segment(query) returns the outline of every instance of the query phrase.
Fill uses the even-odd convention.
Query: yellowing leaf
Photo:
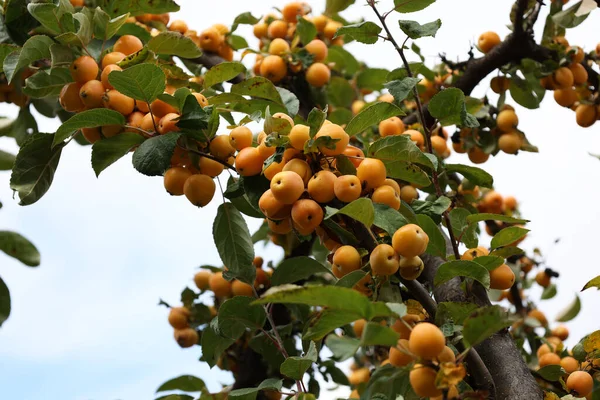
[[[600,275],[587,282],[586,284],[581,291],[583,291],[593,287],[596,287],[599,291],[600,289]]]
[[[584,341],[583,343],[583,347],[587,354],[588,353],[589,353],[596,350],[600,350],[600,330],[597,330],[589,335]]]

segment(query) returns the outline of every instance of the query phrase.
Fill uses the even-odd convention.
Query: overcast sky
[[[198,264],[221,265],[210,230],[219,198],[200,211],[183,198],[170,197],[163,189],[162,179],[146,177],[135,172],[127,156],[95,178],[90,162],[90,147],[83,148],[73,143],[64,151],[52,188],[40,202],[25,208],[18,206],[9,189],[9,173],[0,172],[0,229],[16,230],[32,240],[43,254],[40,268],[27,268],[0,253],[0,274],[11,290],[13,306],[11,317],[0,329],[0,397],[21,400],[115,400],[151,399],[156,388],[165,380],[185,373],[202,377],[213,391],[231,380],[229,375],[198,362],[200,347],[181,351],[173,339],[165,308],[156,306],[160,297],[175,304],[184,285],[193,285],[192,277]],[[527,226],[533,231],[522,246],[529,249],[539,246],[548,257],[549,265],[562,273],[558,297],[539,304],[551,320],[600,269],[592,253],[597,247],[597,227],[600,222],[597,203],[600,193],[600,161],[587,154],[600,152],[600,124],[584,130],[576,125],[573,111],[557,107],[550,93],[540,110],[527,111],[516,106],[521,128],[540,150],[540,154],[498,155],[483,166],[494,175],[498,192],[518,197],[523,216],[533,221]],[[459,3],[440,0],[425,11],[399,18],[428,22],[441,17],[443,24],[436,38],[418,41],[430,65],[436,61],[436,55],[443,50],[452,59],[463,58],[482,31],[494,30],[504,37],[512,1],[463,0]],[[249,8],[256,17],[269,12],[270,5],[283,6],[286,2],[226,0],[211,2],[180,0],[181,12],[171,18],[184,18],[192,28],[200,31],[216,22],[230,24],[234,17]],[[350,51],[373,66],[391,69],[399,66],[397,54],[385,42],[371,46],[353,44]],[[598,293],[594,290],[582,293],[583,312],[570,324],[574,342],[583,334],[599,328],[597,320]],[[600,13],[596,12],[581,26],[567,35],[570,42],[591,50],[596,44]],[[350,19],[370,18],[369,9],[359,4],[344,14]],[[39,118],[41,131],[54,132],[58,122]],[[278,249],[256,250],[268,260],[282,257]],[[0,115],[16,116],[17,108],[1,104]],[[0,137],[0,149],[16,151],[11,141]],[[323,9],[324,0],[310,2],[316,12]],[[475,95],[493,94],[484,83]],[[453,155],[451,161],[468,163],[467,156]],[[259,220],[248,220],[252,232],[261,224]],[[383,0],[382,10],[392,2]],[[562,240],[554,247],[555,238]],[[239,30],[248,33],[248,26]]]

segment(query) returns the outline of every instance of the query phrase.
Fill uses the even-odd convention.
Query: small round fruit
[[[266,37],[267,35],[268,30],[268,26],[265,22],[261,22],[256,24],[253,26],[253,33],[256,38],[261,39]]]
[[[164,175],[164,187],[168,193],[175,196],[179,196],[184,194],[184,185],[188,178],[192,176],[192,173],[187,169],[183,167],[172,167],[167,170]]]
[[[328,53],[328,49],[326,44],[322,40],[318,39],[313,39],[312,41],[305,45],[305,49],[311,54],[312,54],[315,62],[321,62],[327,58]]]
[[[285,38],[287,35],[288,29],[288,25],[289,24],[284,21],[280,20],[275,20],[269,24],[267,32],[269,37],[273,39],[274,38]]]
[[[360,255],[358,251],[353,246],[345,245],[338,248],[334,254],[332,261],[332,268],[333,272],[336,277],[340,278],[353,271],[360,269],[362,265],[362,260]]]
[[[240,126],[231,130],[229,136],[229,140],[230,144],[235,150],[240,151],[245,148],[250,147],[252,144],[253,135],[251,130],[245,126]]]
[[[199,105],[204,108],[205,107],[209,105],[209,103],[207,99],[204,95],[200,93],[195,92],[191,94],[196,98],[196,99]]]
[[[241,150],[240,150],[235,159],[235,166],[238,173],[243,176],[254,176],[260,174],[262,170],[263,164],[263,159],[257,148],[253,147],[247,147]]]
[[[310,134],[310,127],[301,124],[297,124],[292,127],[288,136],[289,142],[291,146],[295,149],[302,151],[306,142],[310,139],[309,132]]]
[[[497,117],[496,123],[498,128],[499,129],[504,132],[509,132],[516,128],[518,124],[518,118],[516,114],[513,110],[504,110],[499,113]]]
[[[407,130],[402,134],[410,136],[411,141],[417,145],[418,147],[423,148],[425,142],[423,134],[419,131],[412,129],[408,129],[410,130]]]
[[[170,132],[174,132],[179,131],[179,128],[177,127],[178,119],[180,115],[176,113],[169,113],[160,119],[158,126],[158,130],[159,134],[166,134]]]
[[[598,116],[598,109],[594,105],[588,104],[581,104],[575,109],[576,117],[576,122],[579,126],[584,127],[588,127],[592,126],[595,122]]]
[[[358,177],[354,175],[344,175],[336,178],[334,185],[334,192],[337,199],[343,202],[348,203],[358,199],[362,191],[361,183]]]
[[[383,184],[384,185],[386,185],[392,187],[396,193],[400,196],[401,190],[400,186],[395,180],[388,178],[387,177]]]
[[[176,329],[174,332],[174,337],[179,346],[183,348],[188,348],[194,345],[198,344],[199,336],[195,329],[191,328],[180,329],[182,330]]]
[[[361,149],[351,145],[348,145],[342,154],[344,154],[357,169],[359,165],[360,165],[365,157],[364,153]]]
[[[397,210],[400,208],[401,203],[401,199],[399,195],[392,186],[389,186],[384,184],[376,188],[372,196],[373,203],[378,203],[385,204],[394,209]]]
[[[389,353],[389,360],[391,364],[397,367],[403,367],[408,365],[414,361],[414,358],[409,349],[409,344],[408,340],[404,339],[399,339],[397,344],[395,347],[391,347]]]
[[[229,136],[225,135],[216,135],[211,141],[209,147],[210,153],[215,157],[222,160],[226,160],[235,154],[235,148],[230,145]]]
[[[94,143],[102,138],[101,133],[101,131],[99,127],[94,127],[96,128],[83,128],[82,127],[81,132],[84,137],[88,142],[93,144]]]
[[[535,319],[543,326],[547,326],[548,322],[546,317],[544,313],[537,309],[532,309],[527,315],[527,317]]]
[[[99,81],[94,79],[84,83],[79,92],[80,97],[83,104],[88,108],[99,108],[103,106],[102,96],[104,95],[105,90],[103,84]]]
[[[392,246],[385,244],[378,244],[371,253],[369,258],[372,272],[374,275],[387,276],[393,275],[398,271],[399,265],[399,258]]]
[[[574,358],[570,356],[569,356],[562,358],[560,361],[560,366],[568,373],[566,374],[570,374],[578,370],[580,366],[579,362]]]
[[[489,154],[486,153],[478,147],[472,147],[468,152],[468,156],[471,162],[475,164],[481,164],[486,162],[489,158]]]
[[[362,367],[352,372],[348,378],[349,383],[354,386],[356,386],[362,383],[365,383],[369,381],[370,377],[370,372],[368,368],[364,367]]]
[[[585,397],[589,395],[593,390],[594,382],[592,376],[588,372],[582,371],[575,371],[569,375],[566,381],[566,385],[570,392],[574,393],[578,397]]]
[[[444,137],[440,136],[432,136],[431,138],[431,142],[434,153],[441,157],[443,157],[448,152],[448,148],[446,140]]]
[[[270,80],[274,83],[280,82],[287,74],[287,67],[286,63],[283,58],[277,55],[269,55],[263,59],[260,65],[260,75]]]
[[[413,201],[417,199],[418,199],[419,195],[417,189],[411,185],[406,185],[401,187],[400,196],[402,201],[403,201],[409,204]]]
[[[337,179],[336,175],[331,171],[323,170],[314,174],[308,183],[307,190],[312,199],[320,203],[328,203],[336,198],[334,189],[335,183]]]
[[[182,34],[184,34],[189,30],[188,25],[185,21],[181,20],[174,20],[169,24],[168,29],[171,31],[178,32]]]
[[[269,45],[268,52],[273,55],[282,55],[290,51],[290,47],[287,41],[283,39],[279,38],[275,38]]]
[[[545,288],[549,287],[551,282],[551,276],[546,273],[544,270],[540,271],[536,274],[535,279],[536,283],[541,286]]]
[[[564,107],[571,107],[574,103],[578,101],[578,97],[577,93],[574,89],[570,88],[564,89],[556,89],[554,92],[554,98],[557,104]]]
[[[552,75],[552,79],[558,89],[564,89],[572,87],[574,83],[574,77],[572,72],[569,68],[565,67],[561,67],[556,70]]]
[[[243,282],[236,280],[234,280],[231,285],[231,290],[233,295],[236,296],[240,296],[253,297],[254,295],[253,287]]]
[[[365,326],[367,322],[365,319],[361,319],[355,321],[352,327],[356,337],[361,338],[365,327]]]
[[[72,77],[75,82],[80,83],[85,83],[89,81],[97,78],[99,70],[98,64],[96,62],[92,57],[88,56],[82,56],[73,61],[70,67],[70,72]]]
[[[274,233],[284,235],[291,232],[292,230],[292,224],[290,218],[284,218],[284,219],[276,221],[270,219],[266,219],[270,230]]]
[[[498,34],[494,32],[488,31],[480,35],[477,45],[479,49],[482,53],[486,54],[490,51],[501,42],[501,40]]]
[[[198,289],[203,290],[207,290],[209,287],[209,281],[212,274],[210,271],[206,270],[202,270],[195,274],[194,278],[194,282]]]
[[[424,264],[422,260],[419,256],[411,257],[410,258],[404,257],[401,258],[399,264],[399,273],[402,278],[406,280],[414,280],[418,278],[421,274],[424,268]]]
[[[329,137],[334,140],[338,140],[336,142],[329,145],[323,145],[318,148],[324,155],[329,156],[336,156],[342,154],[348,145],[349,141],[349,136],[342,127],[336,124],[330,123],[332,124],[323,124],[315,136],[315,140],[321,137]]]
[[[285,5],[281,11],[283,17],[285,21],[292,23],[297,23],[297,17],[304,15],[307,11],[306,3],[300,2],[290,2]]]
[[[215,184],[212,178],[206,175],[200,174],[191,175],[185,182],[184,187],[184,194],[191,203],[198,207],[204,207],[211,201],[214,195],[216,188]]]
[[[476,247],[478,248],[469,249],[463,253],[462,257],[461,255],[461,260],[471,261],[476,258],[482,256],[488,255],[489,253],[486,248],[480,247]]]
[[[392,117],[381,121],[378,126],[379,134],[383,137],[403,134],[405,130],[405,126],[401,119],[397,117]]]
[[[550,365],[560,365],[561,360],[560,356],[554,353],[549,353],[542,355],[539,359],[539,367],[542,368],[545,366]]]
[[[576,86],[581,85],[586,83],[588,79],[588,73],[584,66],[582,64],[576,63],[578,64],[572,64],[569,68],[571,71],[573,75],[574,81],[574,85]]]
[[[210,276],[209,281],[209,287],[212,292],[218,297],[227,297],[231,296],[231,282],[227,281],[223,276],[223,272],[216,272]]]
[[[120,52],[110,52],[112,53],[107,53],[102,59],[101,65],[103,70],[107,67],[111,65],[115,65],[121,61],[125,58],[126,58],[126,55]]]
[[[520,149],[522,145],[523,141],[521,137],[518,133],[513,131],[513,132],[506,133],[500,136],[498,140],[498,145],[499,149],[508,154],[516,154]]]
[[[392,245],[397,253],[403,257],[410,258],[423,254],[428,246],[429,240],[428,235],[417,225],[413,224],[409,224],[402,227],[395,232],[392,239]]]
[[[286,205],[277,200],[273,195],[271,189],[267,189],[261,196],[258,204],[260,209],[267,218],[275,220],[280,220],[289,217],[291,213],[291,205]]]
[[[63,109],[69,112],[78,112],[84,109],[84,105],[79,95],[81,84],[75,83],[77,82],[73,82],[68,84],[64,85],[59,96],[59,103]]]
[[[288,171],[293,172],[300,176],[302,180],[304,186],[306,186],[310,180],[312,176],[312,171],[308,163],[301,159],[295,158],[288,161],[283,168],[283,171]]]
[[[424,366],[420,364],[415,364],[412,369],[409,375],[409,380],[414,392],[421,397],[433,397],[441,395],[442,391],[436,387],[435,383],[437,375],[437,372],[432,368]]]
[[[325,86],[329,81],[331,77],[331,72],[329,68],[324,64],[319,62],[315,62],[306,70],[306,74],[305,76],[306,80],[311,86],[319,88]]]
[[[456,356],[454,352],[450,347],[446,346],[445,346],[444,350],[437,356],[437,360],[441,363],[448,362],[455,362],[456,360]]]
[[[309,199],[303,199],[295,202],[292,207],[291,214],[294,228],[302,235],[308,235],[313,233],[316,228],[320,225],[323,220],[324,214],[320,205],[313,200]]]
[[[332,20],[329,20],[326,24],[323,30],[324,36],[331,41],[337,32],[337,30],[343,26],[344,25],[340,22]]]
[[[416,324],[412,331],[409,340],[409,345],[410,351],[418,357],[431,360],[437,357],[444,349],[446,344],[445,337],[442,331],[435,325],[427,322],[426,322]]]
[[[490,85],[492,90],[496,93],[499,94],[506,92],[509,89],[510,81],[509,79],[503,76],[498,76],[493,78],[492,79]]]
[[[304,183],[300,175],[292,171],[282,171],[274,176],[270,184],[270,188],[274,197],[283,204],[294,204],[300,197],[304,191]]]
[[[365,158],[357,169],[357,176],[359,180],[366,190],[375,189],[382,185],[385,181],[387,172],[384,164],[381,160],[373,158]]]
[[[143,48],[143,44],[141,40],[135,36],[131,35],[123,35],[116,41],[113,47],[113,51],[122,53],[128,56],[139,51]]]
[[[105,88],[109,90],[114,88],[110,83],[108,79],[110,73],[114,71],[122,71],[122,68],[116,65],[112,64],[113,65],[107,65],[107,66],[103,68],[101,75],[101,80],[102,84]],[[143,112],[148,112],[147,110]]]
[[[569,337],[569,331],[567,327],[563,325],[560,325],[555,328],[551,332],[553,336],[555,336],[564,341],[565,340]]]
[[[277,173],[282,172],[283,166],[284,168],[284,163],[283,161],[281,162],[272,162],[268,167],[264,168],[263,169],[263,174],[270,182],[272,179]]]
[[[401,339],[405,339],[408,340],[412,331],[412,329],[417,323],[421,321],[421,316],[414,314],[406,314],[400,319],[396,320],[396,322],[392,325],[392,329],[400,334]]]
[[[502,265],[490,271],[490,288],[498,290],[506,290],[512,287],[515,281],[515,275],[511,268],[507,264],[502,264]]]
[[[130,114],[134,111],[135,105],[135,101],[131,98],[122,94],[115,89],[107,91],[102,98],[105,109],[106,108],[114,110],[126,116]]]
[[[189,319],[191,315],[190,310],[184,307],[172,307],[169,313],[168,320],[169,324],[175,329],[184,329],[189,327]]]

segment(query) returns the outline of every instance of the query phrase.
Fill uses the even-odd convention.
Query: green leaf
[[[171,167],[171,159],[176,146],[177,141],[181,135],[179,132],[171,132],[164,135],[155,136],[144,141],[136,150],[133,155],[133,165],[136,170],[141,173],[148,176],[162,176],[167,169]]]
[[[280,370],[281,374],[296,380],[301,380],[306,372],[318,358],[318,353],[315,345],[313,341],[310,340],[309,349],[305,355],[301,357],[295,356],[287,358],[281,365]]]
[[[355,0],[326,0],[326,2],[325,13],[329,15],[337,13],[342,11],[349,7],[351,5],[355,3]]]
[[[335,76],[331,78],[331,79],[326,88],[327,96],[327,100],[329,104],[333,106],[344,107],[350,107],[354,98],[356,97],[355,91],[347,79],[339,76]]]
[[[98,6],[94,11],[93,21],[94,31],[94,38],[102,40],[107,40],[113,37],[126,22],[130,14],[128,13],[119,16],[111,19],[111,17],[103,10]]]
[[[27,78],[25,82],[25,86],[22,91],[29,96],[35,98],[41,98],[53,96],[58,96],[65,84],[72,82],[72,78],[68,68],[53,68],[49,70],[42,70]]]
[[[122,94],[131,98],[149,103],[156,99],[158,95],[164,93],[165,87],[165,75],[161,68],[155,65],[143,63],[133,66],[121,71],[114,71],[109,74],[108,79],[111,85]]]
[[[540,298],[541,300],[545,300],[550,299],[555,297],[557,293],[557,288],[555,284],[550,284],[548,287],[544,288],[544,289]]]
[[[340,336],[333,334],[328,336],[325,341],[326,346],[330,349],[337,361],[343,361],[348,359],[354,356],[358,350],[360,346],[360,340],[346,336]]]
[[[327,216],[326,219],[330,219],[334,215],[339,214],[343,214],[348,216],[360,222],[367,227],[369,227],[373,224],[374,218],[374,209],[373,204],[371,200],[367,198],[360,198],[345,206],[341,209]]]
[[[13,154],[0,150],[0,171],[2,171],[11,170],[14,164],[16,158]]]
[[[154,37],[148,42],[148,49],[157,54],[172,55],[182,58],[190,59],[199,57],[202,53],[196,44],[188,37],[184,36],[177,32],[169,31],[165,31]]]
[[[136,133],[128,132],[123,132],[118,135],[95,142],[92,147],[92,165],[97,177],[98,177],[103,170],[130,152],[130,150],[144,142],[144,137]]]
[[[308,115],[307,120],[307,124],[310,128],[309,135],[310,138],[314,138],[317,133],[323,124],[327,117],[327,111],[322,111],[317,108],[313,108]]]
[[[231,31],[235,31],[239,25],[244,24],[249,25],[253,25],[257,24],[260,20],[260,19],[255,17],[249,12],[244,12],[244,13],[237,15],[234,20]]]
[[[60,23],[60,21],[66,10],[62,7],[51,3],[41,4],[29,3],[31,4],[27,4],[27,10],[31,16],[41,23],[43,27],[47,29],[49,34],[50,32],[53,36],[59,34],[62,30]],[[73,14],[74,8],[72,7],[68,11]]]
[[[409,223],[404,216],[398,211],[392,208],[385,204],[377,203],[373,204],[375,214],[374,216],[373,225],[377,226],[385,231],[391,236],[401,227]]]
[[[579,313],[581,309],[581,302],[579,296],[575,294],[575,300],[561,312],[559,314],[556,318],[556,321],[561,322],[567,322],[575,318]]]
[[[293,117],[298,114],[300,104],[298,99],[295,94],[288,90],[284,88],[280,87],[276,87],[276,91],[277,90],[282,100],[281,100],[286,109],[288,114]]]
[[[440,266],[434,278],[434,284],[436,287],[456,277],[461,276],[473,279],[481,283],[485,288],[489,288],[490,283],[490,279],[488,270],[482,266],[472,261],[459,260],[455,260],[444,263]]]
[[[332,275],[332,272],[325,266],[312,258],[304,256],[287,258],[274,270],[271,280],[272,286],[276,286],[288,283],[293,283],[301,280],[310,278],[313,274],[324,273]]]
[[[328,64],[332,63],[334,70],[344,74],[353,75],[357,72],[360,67],[359,63],[353,55],[342,47],[340,46],[331,46],[328,50],[328,54],[325,62]]]
[[[525,252],[521,249],[517,247],[513,246],[508,246],[510,247],[505,247],[498,249],[495,250],[490,253],[490,255],[503,257],[504,258],[508,258],[512,256],[524,254]]]
[[[554,23],[564,28],[570,29],[575,27],[581,24],[589,16],[589,12],[579,16],[577,12],[582,4],[582,2],[579,2],[574,5],[564,10],[558,12],[551,17]]]
[[[260,330],[264,326],[266,319],[266,314],[264,308],[259,305],[251,305],[255,298],[242,296],[236,296],[225,301],[219,309],[218,317],[218,328],[221,335],[233,339],[238,339],[244,333],[247,328],[253,330]]]
[[[18,260],[24,264],[31,267],[37,267],[40,263],[40,254],[36,247],[31,242],[21,235],[15,232],[7,231],[0,231],[0,250],[12,257]]]
[[[217,84],[228,81],[234,78],[240,74],[246,71],[246,67],[242,63],[238,62],[224,62],[209,69],[206,73],[204,77],[204,87],[209,88]]]
[[[18,192],[20,200],[20,205],[29,205],[34,203],[40,199],[47,191],[51,185],[60,157],[64,143],[53,147],[53,141],[54,135],[42,133],[34,133],[23,143],[15,160],[10,181],[10,185],[11,189]]]
[[[335,286],[339,287],[348,288],[353,288],[359,281],[365,277],[367,273],[361,270],[357,270],[349,273],[339,279]]]
[[[373,44],[377,42],[379,38],[378,34],[379,35],[382,29],[379,25],[369,21],[359,23],[350,25],[344,26],[338,29],[334,37],[335,38],[344,35],[357,41],[362,43],[369,44]]]
[[[550,382],[558,382],[561,378],[565,376],[566,372],[560,365],[546,365],[535,372],[535,374],[540,376],[543,379]]]
[[[36,35],[29,38],[25,43],[21,49],[8,54],[4,60],[3,69],[8,83],[11,83],[18,71],[36,61],[51,58],[50,47],[54,42],[50,37],[43,35]]]
[[[393,96],[396,102],[400,102],[406,99],[416,85],[420,82],[421,78],[410,77],[406,77],[400,80],[395,80],[388,82],[384,85],[389,91]]]
[[[201,339],[202,355],[201,360],[206,362],[212,368],[217,362],[221,354],[236,341],[222,336],[215,330],[218,323],[218,317],[216,317],[211,321],[210,325],[205,328],[202,334]]]
[[[467,217],[467,221],[470,223],[475,223],[477,222],[490,220],[516,224],[524,224],[530,221],[529,220],[516,218],[508,216],[503,214],[481,213],[472,214]]]
[[[51,56],[51,67],[54,68],[63,67],[68,68],[74,59],[73,51],[67,46],[61,45],[57,43],[53,43],[50,48]]]
[[[476,257],[473,261],[479,264],[485,268],[489,271],[491,271],[504,264],[504,258],[498,256],[490,255],[486,255],[488,256],[484,256]]]
[[[177,123],[177,127],[180,127],[181,132],[202,143],[208,143],[214,134],[210,129],[210,124],[216,109],[211,106],[201,107],[193,95],[188,95],[185,100],[183,107],[182,115]]]
[[[351,323],[361,318],[356,312],[347,310],[339,310],[325,309],[320,313],[318,315],[318,319],[315,321],[311,321],[306,332],[303,337],[303,340],[320,340],[335,329]]]
[[[466,208],[455,208],[449,212],[449,216],[454,234],[457,239],[465,244],[469,248],[475,248],[478,244],[478,238],[476,229],[478,225],[469,223],[468,219],[471,214]]]
[[[96,4],[103,9],[108,11],[111,16],[121,15],[129,12],[133,15],[137,15],[146,13],[157,14],[175,12],[179,11],[180,7],[172,0],[137,0],[133,1],[129,0],[100,0]]]
[[[264,390],[271,390],[280,391],[282,387],[283,381],[275,378],[270,378],[262,382],[258,387],[254,388],[249,388],[237,389],[232,391],[227,394],[227,399],[234,400],[255,400],[257,396],[259,391]]]
[[[471,315],[478,307],[476,304],[468,302],[442,302],[438,304],[438,310],[436,314],[436,324],[441,325],[448,321],[451,321],[458,325],[462,325],[465,319]]]
[[[501,307],[496,305],[494,306],[484,307],[476,310],[464,321],[462,335],[466,346],[474,346],[482,342],[492,335],[500,330],[510,326],[514,321],[508,318],[508,313]]]
[[[231,34],[226,37],[226,43],[235,51],[247,48],[249,47],[249,45],[245,38],[241,36]]]
[[[3,323],[7,320],[10,315],[11,309],[11,305],[10,292],[3,279],[0,276],[0,328]]]
[[[420,214],[422,215],[417,215],[417,220],[419,225],[425,232],[429,238],[429,243],[426,250],[426,253],[431,255],[438,256],[445,260],[446,256],[446,242],[438,226],[429,216]]]
[[[67,32],[55,37],[56,41],[64,45],[84,46],[90,43],[93,34],[92,27],[92,23],[90,19],[92,16],[88,9],[84,9],[83,12],[79,12],[74,14],[65,14],[61,19],[61,23],[67,27],[68,25]]]
[[[137,37],[145,43],[149,41],[152,37],[150,33],[145,28],[134,23],[126,23],[118,30],[117,35],[121,36],[128,35],[132,35]]]
[[[357,171],[355,166],[354,165],[347,156],[346,156],[342,154],[335,157],[336,159],[336,169],[343,175],[356,175]]]
[[[435,2],[437,0],[394,0],[395,11],[402,13],[409,13],[419,11],[424,9]]]
[[[543,95],[539,95],[534,86],[530,81],[522,79],[514,75],[510,80],[510,84],[509,88],[511,96],[518,104],[526,108],[531,109],[538,109],[543,97]],[[537,85],[539,82],[536,82]]]
[[[430,217],[437,223],[439,223],[441,219],[440,216],[450,207],[452,202],[449,198],[445,196],[441,196],[433,201],[429,201],[413,200],[411,206],[415,213],[428,215]]]
[[[439,120],[440,124],[444,126],[451,125],[465,125],[465,118],[467,114],[464,92],[457,88],[449,88],[441,91],[433,97],[429,103],[428,108],[431,115]]]
[[[593,287],[598,288],[596,289],[600,290],[600,275],[596,277],[587,282],[581,291],[583,291]]]
[[[471,182],[476,185],[489,188],[493,187],[493,177],[488,173],[481,168],[475,167],[459,164],[446,164],[446,170],[449,172],[455,172],[461,174]]]
[[[305,45],[307,44],[315,38],[318,32],[314,24],[305,18],[299,18],[296,27],[296,32],[297,32],[301,42]]]
[[[395,331],[387,326],[383,326],[378,322],[368,322],[365,327],[363,333],[361,340],[361,346],[374,346],[378,345],[385,346],[395,346],[400,338],[400,334]]]
[[[0,46],[0,72],[3,72],[3,68],[2,66],[6,57],[10,54],[16,51],[18,52],[21,49],[17,46],[12,44],[6,43],[1,43]]]
[[[252,240],[246,222],[240,213],[232,203],[224,203],[219,206],[213,226],[213,235],[216,246],[224,265],[228,268],[227,275],[235,278],[252,286],[256,276],[256,270],[252,263],[254,256],[254,252]]]
[[[256,302],[261,304],[272,303],[295,304],[303,304],[314,306],[329,307],[333,309],[347,310],[356,312],[360,317],[369,320],[377,316],[389,316],[393,314],[389,308],[382,303],[371,303],[369,299],[358,292],[352,289],[335,286],[319,286],[301,287],[290,285],[284,288],[262,297]]]
[[[264,99],[271,100],[277,103],[281,103],[281,98],[274,84],[264,77],[254,77],[234,85],[231,88],[231,93],[246,96],[250,96]]]
[[[429,36],[434,37],[442,24],[441,19],[434,20],[436,21],[428,23],[422,25],[415,21],[403,20],[398,21],[400,28],[408,37],[412,39],[416,39]]]
[[[171,394],[163,396],[155,399],[156,400],[194,400],[194,397],[184,394]]]
[[[78,130],[82,128],[90,128],[109,125],[125,125],[126,121],[125,117],[117,111],[99,108],[84,111],[74,115],[61,125],[54,136],[53,147],[64,143],[64,141]]]
[[[520,227],[516,226],[512,226],[503,229],[493,236],[491,243],[491,248],[494,249],[505,246],[509,246],[516,241],[527,235],[530,230]]]
[[[396,135],[382,138],[377,140],[370,145],[368,152],[368,156],[372,158],[377,158],[384,162],[388,177],[405,180],[409,182],[420,184],[425,186],[429,185],[430,181],[427,173],[420,168],[417,164],[427,167],[433,168],[431,161],[410,139],[409,135]]]
[[[359,72],[356,78],[356,86],[360,89],[364,89],[369,90],[378,91],[384,88],[384,85],[387,81],[387,76],[390,72],[386,69],[380,68],[367,68]]]
[[[197,377],[190,375],[184,375],[174,378],[162,384],[155,392],[172,391],[177,390],[185,392],[199,392],[205,389],[206,386],[203,380]]]

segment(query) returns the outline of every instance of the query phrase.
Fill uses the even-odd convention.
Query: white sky
[[[5,207],[0,212],[0,229],[16,230],[32,240],[42,252],[42,265],[34,270],[0,254],[0,274],[11,290],[13,306],[11,317],[0,330],[0,385],[3,397],[17,399],[77,400],[92,399],[148,399],[161,382],[187,372],[202,377],[213,391],[231,380],[228,375],[198,362],[200,347],[179,350],[166,319],[167,309],[156,307],[159,297],[175,304],[184,285],[191,285],[195,267],[201,264],[221,264],[210,234],[218,198],[208,207],[198,211],[183,198],[171,197],[163,190],[161,178],[149,178],[134,172],[129,156],[115,164],[96,179],[90,165],[90,149],[73,144],[65,150],[50,193],[33,206],[22,208],[11,197],[8,173],[0,173],[0,199]],[[552,319],[587,281],[600,273],[594,254],[600,217],[595,204],[600,196],[600,162],[586,153],[600,153],[600,124],[584,130],[575,124],[573,112],[556,106],[550,93],[540,110],[527,111],[517,107],[521,128],[540,149],[540,154],[500,155],[483,166],[494,175],[497,191],[518,197],[524,217],[532,220],[530,237],[522,245],[526,248],[540,247],[548,257],[550,266],[563,273],[557,298],[539,304]],[[440,0],[425,11],[399,18],[428,22],[441,17],[443,24],[436,38],[418,41],[431,66],[441,48],[452,58],[465,57],[470,45],[482,31],[494,30],[505,36],[511,1],[464,0],[458,3]],[[185,19],[191,28],[199,31],[216,22],[230,23],[236,15],[251,8],[249,2],[237,0],[206,2],[181,0],[182,12],[172,17]],[[386,42],[371,46],[353,44],[350,51],[373,66],[391,69],[399,66],[398,57]],[[598,293],[593,290],[582,293],[583,311],[570,325],[575,340],[585,333],[599,328],[597,318]],[[593,27],[600,23],[600,15],[597,11],[583,25],[568,34],[568,40],[589,50],[595,47]],[[280,7],[286,2],[262,0],[251,4],[252,13],[257,16],[267,13],[273,3]],[[344,13],[347,18],[371,17],[368,8],[359,5]],[[54,132],[57,122],[39,119],[41,131]],[[16,116],[16,107],[1,104],[0,115]],[[279,259],[280,251],[256,249],[268,259]],[[15,151],[14,145],[7,138],[0,138],[1,149]],[[314,10],[321,11],[324,1],[309,0]],[[451,161],[468,163],[466,156],[453,154]],[[251,232],[261,224],[259,220],[249,221]],[[491,93],[483,84],[475,94]],[[392,1],[382,1],[380,7],[384,11]],[[560,237],[561,243],[553,247],[553,240]],[[241,27],[240,32],[249,33],[249,27]],[[323,392],[322,399],[332,398]]]

